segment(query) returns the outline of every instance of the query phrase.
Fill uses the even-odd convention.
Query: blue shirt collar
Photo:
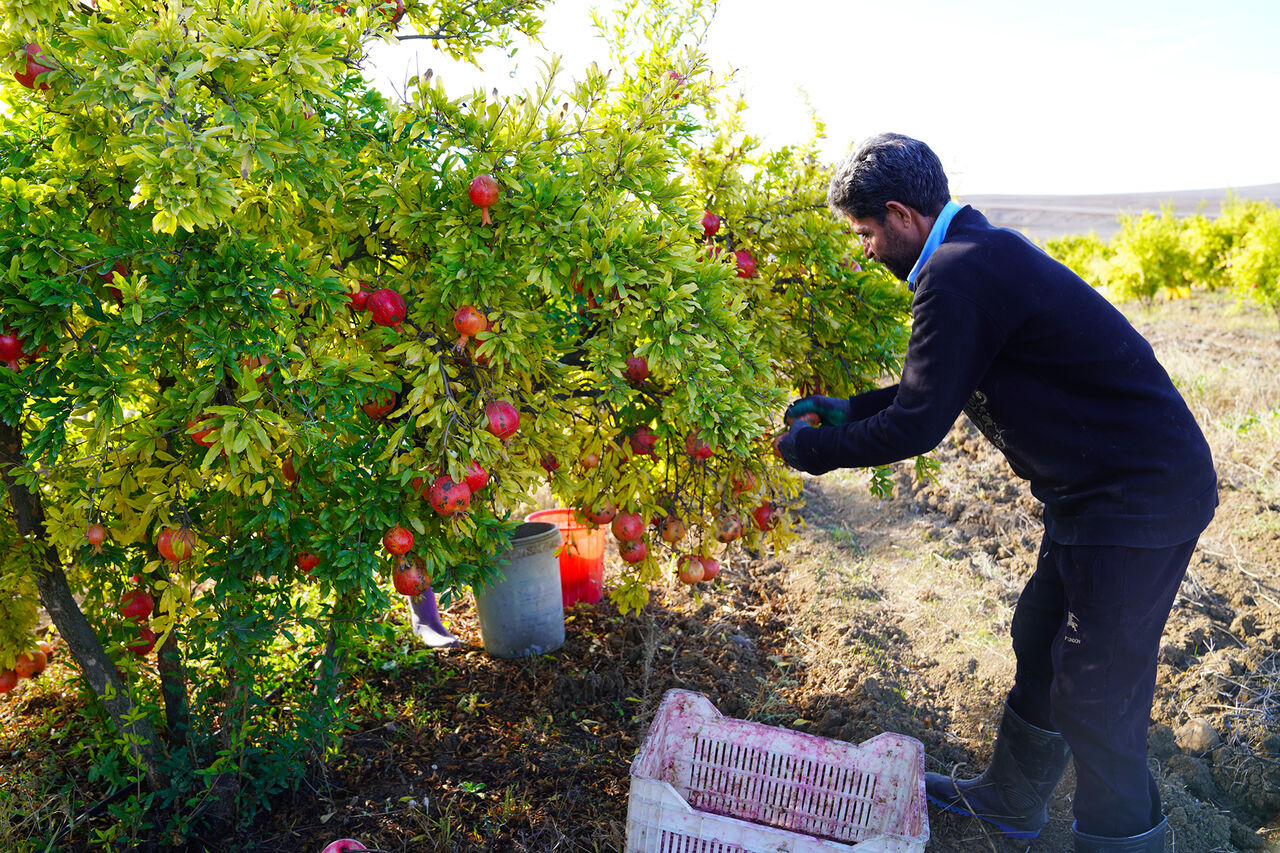
[[[916,281],[924,266],[934,252],[945,238],[950,223],[955,214],[961,210],[962,206],[954,201],[949,201],[939,214],[934,224],[918,259],[907,278],[909,290],[914,291]]]

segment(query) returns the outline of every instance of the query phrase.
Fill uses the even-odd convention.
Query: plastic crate
[[[917,739],[885,732],[858,745],[722,716],[704,695],[684,690],[667,691],[632,766],[627,826],[626,853],[922,853],[929,837],[924,780],[924,748]]]

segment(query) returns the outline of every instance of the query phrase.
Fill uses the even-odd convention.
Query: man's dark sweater
[[[1150,548],[1174,546],[1200,534],[1217,506],[1216,478],[1207,441],[1147,341],[1093,288],[1018,233],[991,226],[982,214],[966,206],[952,219],[945,238],[922,269],[916,283],[911,334],[900,384],[853,397],[853,420],[844,425],[800,430],[795,434],[800,469],[819,475],[835,468],[882,465],[928,452],[941,442],[962,410],[1004,454],[1016,475],[1030,481],[1031,492],[1045,505],[1044,520],[1048,537],[1064,545],[1117,545]]]

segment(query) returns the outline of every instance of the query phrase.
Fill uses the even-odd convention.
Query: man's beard
[[[889,241],[884,251],[879,252],[876,259],[886,266],[894,276],[905,282],[920,256],[920,251],[911,246],[905,238],[900,237],[895,234]],[[893,232],[886,232],[886,237]]]

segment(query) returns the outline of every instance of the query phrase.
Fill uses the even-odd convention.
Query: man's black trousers
[[[1077,779],[1073,810],[1080,832],[1107,837],[1127,837],[1143,833],[1160,821],[1160,798],[1147,765],[1147,734],[1153,697],[1160,637],[1196,543],[1196,538],[1172,548],[1150,549],[1109,546],[1065,546],[1044,538],[1035,570],[1017,603],[1012,620],[1012,637],[1018,670],[1008,700],[1011,708],[1032,725],[1061,732],[1072,750]]]

